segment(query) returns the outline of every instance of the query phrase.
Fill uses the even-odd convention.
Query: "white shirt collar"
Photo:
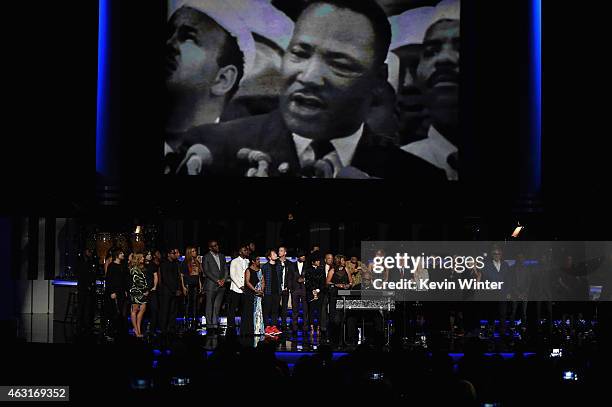
[[[346,166],[350,165],[359,142],[363,134],[364,126],[363,122],[361,125],[354,133],[347,137],[338,138],[330,140],[342,166]],[[312,155],[311,159],[314,160],[314,151],[310,146],[312,139],[303,137],[297,134],[293,133],[292,134],[295,145],[297,154],[300,160],[300,164],[303,164],[303,158],[308,158],[308,155]]]
[[[302,156],[308,147],[309,147],[312,140],[298,135],[294,133],[292,133],[292,134],[298,157],[302,157]]]
[[[405,151],[417,156],[437,167],[446,170],[448,180],[454,180],[458,179],[457,171],[450,166],[447,161],[448,156],[453,153],[458,151],[458,148],[442,135],[434,126],[429,126],[428,135],[426,139],[416,141],[400,148]]]
[[[330,140],[336,151],[343,166],[347,166],[351,164],[353,157],[359,142],[363,134],[364,124],[363,124],[351,135],[347,137],[334,139]]]
[[[429,129],[428,134],[428,138],[437,145],[442,152],[447,153],[446,156],[451,153],[458,151],[457,147],[453,144],[447,139],[432,125]]]

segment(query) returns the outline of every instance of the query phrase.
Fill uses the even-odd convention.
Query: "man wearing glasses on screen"
[[[281,70],[283,83],[278,110],[266,115],[251,117],[215,126],[203,126],[186,134],[186,149],[191,144],[201,143],[209,145],[216,156],[213,172],[224,175],[265,177],[274,176],[333,178],[388,178],[393,177],[427,182],[443,178],[443,174],[424,160],[402,151],[389,139],[372,131],[364,123],[377,93],[386,85],[387,67],[385,63],[390,41],[390,26],[384,13],[375,1],[321,0],[311,2],[298,18],[292,38],[283,58]]]

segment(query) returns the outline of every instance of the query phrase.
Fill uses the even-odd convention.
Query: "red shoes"
[[[266,326],[264,331],[265,335],[272,336],[278,335],[282,334],[282,330],[281,332],[276,326]]]

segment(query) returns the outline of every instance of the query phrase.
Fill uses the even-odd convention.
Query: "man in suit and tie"
[[[305,262],[306,258],[305,253],[299,252],[297,255],[297,261],[294,266],[292,275],[290,276],[289,285],[289,289],[291,294],[292,312],[292,334],[297,337],[299,311],[300,307],[302,308],[303,322],[302,332],[306,332],[307,328],[308,314],[308,303],[306,298],[305,275],[307,267]]]
[[[206,125],[191,130],[185,136],[183,150],[194,144],[204,144],[212,151],[213,159],[209,174],[241,176],[314,176],[324,178],[400,178],[429,183],[445,179],[443,173],[420,158],[402,151],[391,140],[373,132],[365,123],[375,97],[386,86],[387,68],[385,61],[390,43],[391,29],[385,14],[374,0],[355,1],[343,0],[319,0],[309,3],[296,22],[293,36],[283,58],[281,71],[283,83],[279,101],[279,110],[263,115],[246,118],[214,126]]]
[[[491,252],[491,258],[485,262],[485,266],[483,269],[483,275],[482,279],[492,282],[503,282],[501,292],[492,292],[490,298],[498,300],[498,311],[500,331],[502,335],[505,331],[505,324],[510,298],[510,293],[508,284],[510,279],[511,271],[508,265],[503,259],[503,253],[501,247],[497,245],[493,245]]]
[[[287,331],[288,302],[291,290],[291,279],[295,272],[295,264],[287,258],[287,248],[282,246],[278,250],[279,258],[278,260],[280,269],[279,270],[280,275],[281,291],[281,328],[283,331]]]
[[[326,283],[324,289],[321,293],[320,298],[320,327],[324,338],[327,334],[329,319],[329,306],[330,294]],[[333,253],[327,252],[324,257],[324,263],[322,267],[324,273],[324,277],[326,281],[328,274],[333,267],[334,261],[334,257]]]
[[[160,319],[161,331],[164,338],[174,333],[176,328],[177,305],[178,299],[183,293],[181,287],[181,277],[179,264],[180,251],[175,248],[167,251],[167,257],[160,265]]]
[[[205,312],[207,328],[207,332],[211,332],[218,328],[218,318],[220,309],[222,305],[225,291],[225,283],[229,276],[224,255],[220,253],[218,241],[212,240],[208,242],[209,252],[204,255],[202,264],[205,278],[206,310]]]

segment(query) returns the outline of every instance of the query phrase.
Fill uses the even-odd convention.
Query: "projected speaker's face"
[[[460,22],[456,20],[443,20],[436,23],[429,28],[424,39],[422,55],[417,70],[417,81],[426,96],[426,102],[429,108],[432,121],[436,127],[451,129],[456,129],[458,120],[459,65],[460,61]]]
[[[292,132],[311,138],[331,138],[346,136],[356,129],[363,121],[371,100],[374,83],[373,65],[375,54],[375,35],[371,24],[366,17],[352,11],[325,4],[315,4],[302,13],[296,25],[291,42],[283,59],[282,70],[284,84],[280,102],[281,111],[287,125]]]
[[[217,58],[223,46],[225,39],[225,33],[213,20],[197,10],[187,7],[181,7],[172,16],[168,24],[168,37],[166,43],[166,82],[169,90],[179,92],[207,92],[217,73],[218,69]]]

